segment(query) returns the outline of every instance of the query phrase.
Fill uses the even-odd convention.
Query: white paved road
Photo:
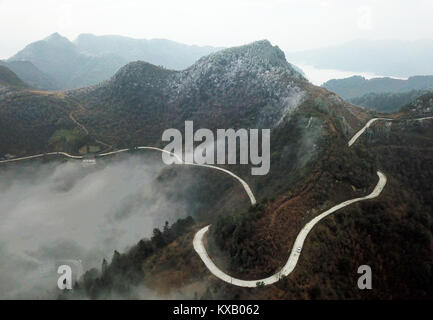
[[[18,158],[13,159],[5,160],[0,161],[0,164],[5,163],[17,162],[26,160],[38,158],[43,157],[49,155],[60,155],[64,156],[68,158],[75,159],[83,159],[83,157],[81,156],[77,156],[71,155],[67,153],[63,152],[51,152],[49,153],[41,154],[30,156]]]
[[[152,150],[161,152],[169,154],[177,158],[181,165],[185,165],[202,167],[220,171],[225,173],[229,175],[239,181],[248,196],[250,201],[252,205],[256,205],[256,200],[252,191],[248,184],[241,178],[235,174],[230,171],[216,166],[210,165],[204,165],[187,162],[183,161],[180,156],[165,150],[155,147],[140,146],[135,149],[140,150]],[[7,160],[0,161],[0,164],[5,163],[17,162],[27,160],[43,157],[49,155],[62,155],[68,158],[73,159],[83,159],[83,156],[76,156],[63,152],[52,152],[50,153],[40,154],[31,156],[18,158]],[[123,149],[107,153],[99,154],[98,157],[103,157],[110,156],[130,151],[132,149]]]
[[[351,147],[365,131],[368,128],[375,122],[379,120],[386,121],[393,121],[393,119],[385,118],[374,118],[370,120],[369,120],[366,125],[353,136],[348,143],[348,146]]]
[[[256,287],[258,283],[262,283],[265,285],[270,285],[279,281],[281,277],[288,276],[296,267],[301,252],[298,252],[298,248],[302,248],[305,240],[310,232],[317,223],[331,214],[345,207],[357,202],[375,198],[379,196],[386,184],[387,180],[385,175],[378,171],[379,181],[373,191],[368,195],[364,197],[348,200],[337,205],[329,209],[313,219],[305,225],[298,235],[293,246],[291,253],[286,263],[280,271],[269,277],[263,279],[251,280],[243,280],[232,277],[221,270],[216,266],[207,253],[203,242],[203,238],[208,231],[210,226],[204,228],[197,232],[193,241],[194,248],[210,272],[219,279],[231,284],[242,287]]]
[[[178,160],[180,165],[185,165],[202,167],[220,171],[225,173],[229,175],[238,180],[244,189],[248,196],[252,205],[256,205],[256,200],[254,195],[251,189],[247,183],[241,178],[232,172],[228,170],[215,166],[211,165],[199,164],[188,162],[183,161],[180,156],[165,150],[155,147],[140,146],[135,148],[138,150],[153,150],[172,155]],[[131,149],[125,149],[98,155],[100,157],[107,156],[121,153],[129,151]]]
[[[420,118],[414,119],[400,119],[380,118],[374,118],[368,121],[366,125],[353,136],[348,143],[348,146],[351,147],[365,131],[368,128],[375,122],[379,120],[382,121],[395,121],[400,120],[398,121],[412,120],[421,121],[426,120],[433,119],[433,116],[429,116],[427,117]]]
[[[433,116],[430,116],[426,117],[415,119],[413,119],[419,121],[433,119]]]
[[[259,282],[265,285],[270,285],[278,282],[281,278],[290,274],[296,266],[300,255],[299,247],[301,251],[305,240],[309,233],[317,223],[331,214],[347,206],[360,201],[372,199],[378,197],[386,185],[387,179],[385,175],[382,172],[378,171],[379,181],[372,193],[362,198],[357,198],[345,201],[329,209],[308,222],[300,232],[297,237],[289,257],[286,263],[280,271],[275,274],[263,279],[251,280],[244,280],[232,277],[218,268],[209,256],[204,245],[203,239],[207,232],[209,231],[210,225],[205,227],[197,232],[193,241],[193,245],[195,250],[211,273],[221,280],[234,285],[242,287],[256,287]],[[392,119],[382,118],[374,118],[367,122],[367,124],[350,139],[348,146],[351,147],[364,132],[369,127],[376,121],[381,120],[388,121],[392,121]]]

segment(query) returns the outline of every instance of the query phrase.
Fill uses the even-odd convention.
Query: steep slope
[[[399,111],[400,109],[416,99],[427,92],[424,90],[412,90],[405,92],[398,93],[390,92],[376,93],[372,93],[366,94],[362,96],[353,98],[348,100],[349,102],[372,111],[390,113]]]
[[[388,175],[388,183],[380,198],[348,207],[341,212],[328,218],[317,226],[302,250],[303,254],[294,273],[272,288],[266,288],[252,292],[244,289],[220,288],[221,282],[215,282],[210,286],[215,298],[232,298],[236,296],[242,298],[323,299],[426,299],[433,293],[429,284],[432,280],[433,235],[432,196],[429,184],[433,176],[432,164],[433,154],[432,94],[426,94],[409,105],[400,113],[392,116],[395,121],[376,121],[354,145],[354,154],[344,158],[347,172],[352,171],[357,161],[362,160],[365,166],[373,164]],[[239,268],[258,264],[265,267],[275,254],[275,231],[267,233],[269,226],[263,216],[246,222],[221,221],[219,227],[214,232],[214,236],[231,254],[231,271],[235,273]],[[358,290],[356,285],[358,267],[365,264],[372,267],[374,278],[373,290],[369,292]],[[289,207],[292,211],[311,210],[301,206],[307,201],[310,208],[314,202],[304,193],[301,200],[296,196],[289,197]],[[265,207],[265,217],[272,212],[280,213],[284,205],[278,202]],[[338,166],[323,167],[323,173],[338,172]],[[246,231],[249,227],[259,231],[251,238]],[[235,228],[236,236],[223,233],[230,227]],[[236,255],[242,248],[248,248],[248,253]],[[332,192],[329,182],[321,186]],[[260,237],[261,232],[267,234],[269,238]],[[420,117],[425,120],[406,120]]]
[[[324,110],[322,104],[302,104],[281,126],[275,133],[276,139],[272,144],[273,153],[271,178],[250,182],[261,203],[250,210],[245,206],[233,212],[230,208],[225,213],[225,218],[218,219],[216,214],[208,219],[215,222],[214,234],[228,242],[233,238],[233,248],[226,248],[218,254],[218,249],[212,248],[212,258],[222,257],[218,262],[225,270],[246,279],[260,275],[269,275],[287,258],[286,253],[292,238],[303,224],[334,201],[338,201],[350,195],[363,194],[372,180],[372,168],[367,163],[372,160],[364,155],[361,159],[349,163],[349,159],[355,155],[351,152],[342,152],[347,144],[341,129],[340,115],[342,111],[338,105],[329,106],[329,111]],[[147,250],[141,244],[121,257],[123,269],[129,271],[123,275],[117,275],[115,281],[107,283],[104,279],[113,278],[112,272],[99,274],[96,270],[91,271],[93,279],[85,278],[86,286],[90,291],[85,290],[84,294],[90,294],[92,298],[101,298],[108,294],[134,295],[136,283],[144,283],[163,294],[182,287],[188,298],[194,297],[194,292],[184,287],[205,287],[209,278],[208,272],[192,248],[192,238],[197,230],[196,226],[192,231],[179,237],[170,243],[140,260],[136,258]],[[313,141],[315,133],[322,125],[322,138],[317,148],[319,152],[314,158],[301,159],[300,154],[305,154],[307,149],[313,147],[306,142],[305,135]],[[232,297],[240,291],[236,288],[216,282],[211,291],[218,297]],[[314,120],[308,128],[307,114],[312,114]],[[291,151],[293,159],[284,152],[286,148]],[[260,297],[260,292],[251,292],[253,297]],[[232,258],[234,261],[233,268],[228,267]],[[230,199],[230,195],[222,198],[223,202]],[[228,252],[232,257],[224,257],[224,252]],[[137,273],[130,268],[137,268],[142,271]],[[296,175],[296,171],[301,171],[302,175]],[[235,195],[239,199],[239,189]],[[134,281],[129,278],[132,273]],[[270,200],[264,199],[267,194]],[[204,298],[212,298],[210,294]],[[122,288],[117,287],[122,282]],[[199,291],[199,296],[205,292]],[[301,164],[305,160],[308,164]],[[339,115],[335,117],[330,114]]]
[[[0,65],[0,86],[11,87],[24,88],[28,86],[13,72],[8,68]]]
[[[26,61],[9,61],[11,62],[4,61],[0,61],[0,65],[4,66],[8,68],[12,71],[17,74],[17,76],[32,87],[35,88],[45,90],[56,90],[60,88],[56,85],[55,80],[46,74],[42,72],[37,68],[30,62]]]
[[[266,128],[273,127],[305,99],[305,88],[309,83],[287,63],[281,50],[273,47],[266,40],[246,46],[224,50],[201,59],[191,67],[181,72],[165,70],[143,62],[132,63],[124,67],[108,82],[94,88],[70,92],[67,94],[77,99],[88,108],[88,114],[80,120],[91,126],[98,126],[103,134],[115,145],[154,143],[159,140],[163,131],[168,128],[183,128],[185,120],[192,120],[199,126],[211,129],[231,127],[253,127]],[[126,130],[118,122],[119,116],[128,126],[129,132],[135,132],[130,141],[120,138],[126,135],[110,132],[109,127],[116,126],[121,130]]]
[[[79,145],[71,144],[65,144],[61,150],[53,150],[55,149],[50,140],[57,131],[64,130],[74,130],[76,126],[69,116],[69,114],[73,109],[74,105],[65,100],[61,95],[42,93],[25,90],[14,90],[0,95],[0,138],[0,158],[7,154],[17,156],[38,154],[48,151],[71,151],[76,152]],[[79,138],[82,134],[78,129],[75,134]]]
[[[244,213],[218,218],[207,245],[215,262],[232,275],[247,279],[274,273],[286,258],[294,236],[307,221],[340,200],[367,193],[372,170],[379,166],[389,177],[387,186],[380,198],[353,205],[326,219],[316,227],[302,249],[302,255],[294,273],[271,287],[247,289],[236,287],[213,278],[189,245],[198,227],[164,243],[155,251],[149,250],[157,239],[157,231],[151,242],[143,241],[126,254],[114,253],[112,265],[103,264],[102,272],[94,269],[84,277],[84,284],[79,293],[92,298],[103,298],[112,294],[128,297],[140,296],[140,287],[134,284],[144,284],[163,295],[180,289],[188,298],[223,299],[427,299],[433,294],[430,284],[433,279],[433,236],[432,197],[430,183],[433,177],[432,164],[433,130],[432,119],[418,120],[405,120],[414,115],[427,116],[432,114],[432,95],[426,95],[412,104],[391,122],[375,122],[352,149],[347,148],[347,142],[341,134],[333,137],[327,157],[321,159],[306,178],[286,191],[275,192],[275,199],[265,200]],[[359,290],[357,286],[359,265],[370,265],[373,271],[373,290]],[[335,117],[333,126],[338,127]],[[117,271],[121,267],[122,275]]]

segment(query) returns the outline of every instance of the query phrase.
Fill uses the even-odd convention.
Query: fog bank
[[[52,290],[56,288],[57,276],[53,266],[67,260],[81,260],[84,271],[94,267],[99,267],[103,258],[111,259],[114,249],[122,252],[142,239],[151,235],[153,228],[163,226],[166,221],[173,222],[188,215],[188,203],[181,195],[192,181],[178,181],[174,179],[168,183],[162,183],[157,179],[166,167],[160,161],[144,156],[125,156],[118,160],[84,169],[79,161],[43,163],[36,161],[0,168],[0,299],[17,298],[43,298],[52,297]]]

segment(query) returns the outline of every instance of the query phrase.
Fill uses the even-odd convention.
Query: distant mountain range
[[[187,45],[164,39],[154,39],[150,40],[129,38],[129,37],[111,35],[97,36],[90,34],[80,34],[74,43],[79,52],[95,56],[106,55],[114,55],[120,57],[128,62],[137,61],[143,61],[170,69],[177,70],[182,70],[192,65],[200,58],[216,51],[223,49],[209,46],[203,46]]]
[[[33,64],[39,71],[28,65],[34,71],[19,74],[17,66],[14,71],[25,81],[36,87],[44,89],[71,89],[93,85],[110,78],[123,66],[132,61],[141,60],[172,69],[183,69],[191,65],[202,56],[218,50],[219,48],[191,46],[167,40],[158,39],[154,40],[135,39],[118,36],[96,36],[87,34],[79,36],[76,41],[72,42],[59,34],[55,33],[45,39],[32,43],[2,64],[8,65],[29,62]]]
[[[379,112],[384,112],[386,113],[399,111],[403,107],[407,105],[416,99],[429,92],[425,90],[412,90],[405,92],[393,92],[371,93],[366,94],[362,96],[349,99],[347,101],[354,104],[365,108],[371,110]]]
[[[169,70],[141,61],[133,62],[120,69],[112,79],[98,86],[69,92],[69,97],[73,97],[92,110],[83,121],[84,124],[97,123],[106,123],[99,128],[112,144],[136,145],[140,143],[153,143],[159,140],[162,134],[161,127],[183,128],[185,119],[192,120],[199,125],[210,129],[217,128],[216,124],[224,128],[234,125],[248,127],[273,127],[302,100],[303,95],[298,85],[308,82],[285,59],[284,54],[278,47],[274,47],[267,41],[259,41],[249,45],[222,50],[202,58],[189,68],[182,71]],[[117,127],[123,133],[112,131],[113,126]],[[124,121],[127,126],[119,126],[119,121]]]
[[[356,40],[344,44],[320,49],[286,53],[287,59],[293,63],[312,65],[317,68],[328,69],[336,69],[345,71],[362,72],[369,72],[385,76],[408,77],[415,75],[428,75],[433,74],[433,40],[404,41],[394,40],[382,40],[378,41],[366,40]]]
[[[350,102],[369,109],[381,112],[392,112],[396,111],[423,94],[426,90],[433,89],[433,76],[417,76],[411,77],[407,80],[395,79],[387,77],[383,78],[374,78],[368,80],[360,76],[354,76],[343,79],[334,79],[326,82],[322,86],[336,93]]]
[[[11,87],[17,87],[21,88],[26,87],[26,84],[12,71],[8,68],[4,66],[0,65],[0,86]]]
[[[388,92],[399,93],[414,90],[423,90],[433,88],[433,76],[417,76],[411,77],[407,80],[395,79],[387,77],[381,78],[373,78],[368,80],[361,76],[354,76],[343,79],[336,79],[330,80],[323,84],[322,86],[336,93],[345,99],[349,99],[362,96],[363,95],[371,93],[379,93]]]

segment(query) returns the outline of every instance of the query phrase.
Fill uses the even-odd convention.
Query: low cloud
[[[102,163],[90,168],[83,168],[80,162],[52,162],[43,164],[39,162],[31,162],[4,167],[0,167],[0,218],[2,222],[0,226],[0,299],[19,298],[51,298],[57,282],[56,270],[49,269],[48,274],[41,272],[41,266],[51,266],[57,261],[73,259],[82,261],[84,271],[94,267],[99,267],[103,258],[111,259],[114,250],[123,251],[135,244],[142,238],[150,236],[154,228],[163,226],[166,221],[172,222],[191,214],[189,203],[182,195],[194,181],[186,179],[173,179],[168,182],[160,181],[161,175],[166,168],[160,161],[142,156],[126,156],[119,160]]]

